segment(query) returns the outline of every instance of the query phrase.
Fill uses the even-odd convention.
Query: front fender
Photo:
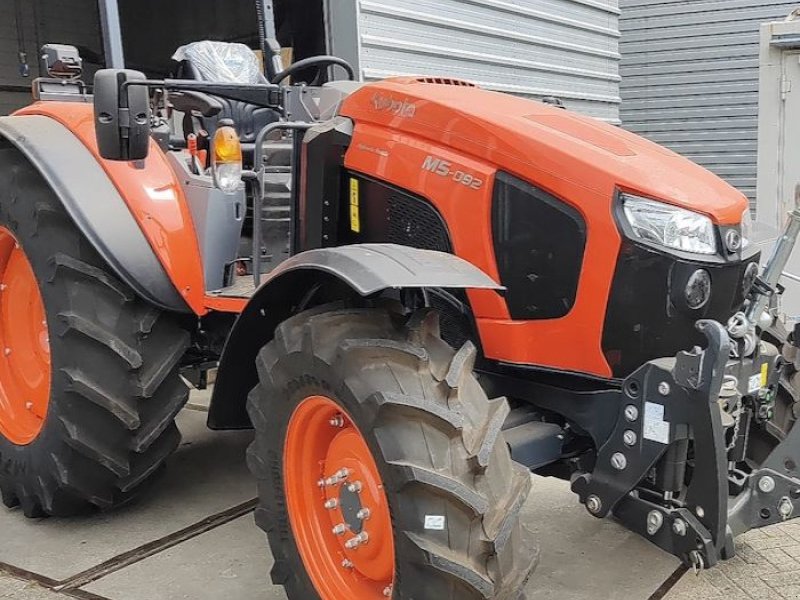
[[[504,290],[504,288],[471,263],[451,254],[390,244],[359,244],[339,247],[310,250],[291,257],[274,270],[250,300],[232,328],[222,354],[210,406],[208,424],[211,429],[247,428],[251,425],[245,409],[246,394],[257,384],[255,361],[258,351],[271,340],[277,325],[303,308],[302,301],[315,285],[335,284],[363,297],[389,289],[429,288]]]

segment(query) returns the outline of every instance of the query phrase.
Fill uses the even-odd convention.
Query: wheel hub
[[[49,336],[44,306],[37,280],[30,262],[12,232],[0,226],[0,349],[0,434],[13,443],[19,445],[26,445],[36,439],[43,426],[48,407],[50,392],[51,366]]]
[[[361,533],[364,527],[364,508],[361,502],[359,493],[354,491],[350,491],[346,485],[341,485],[340,490],[338,505],[343,516],[344,522],[351,532],[358,534]]]
[[[338,404],[329,398],[321,396],[310,396],[300,403],[291,418],[287,433],[284,456],[285,487],[289,518],[301,558],[312,581],[323,600],[361,600],[381,598],[391,594],[394,572],[394,544],[389,507],[378,470],[367,443],[350,417],[344,414]]]

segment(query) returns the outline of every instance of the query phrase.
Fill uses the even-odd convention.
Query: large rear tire
[[[273,582],[284,586],[289,600],[362,600],[386,597],[420,600],[515,600],[521,596],[539,553],[518,516],[532,484],[529,471],[512,461],[500,429],[509,409],[504,399],[488,400],[472,372],[476,348],[468,342],[457,353],[440,338],[437,314],[422,310],[408,318],[380,309],[338,309],[328,306],[306,311],[284,322],[258,356],[259,385],[250,393],[248,407],[257,435],[248,453],[248,463],[258,482],[260,501],[255,521],[266,532],[274,557]],[[363,530],[370,537],[352,549],[347,547]],[[366,520],[358,520],[363,508],[368,509]],[[394,558],[388,566],[377,557]]]
[[[0,491],[6,507],[20,506],[26,516],[67,516],[99,509],[108,509],[132,499],[157,472],[181,441],[174,419],[188,398],[188,390],[178,374],[178,364],[188,344],[189,336],[169,315],[140,300],[129,287],[117,279],[68,216],[51,189],[24,157],[13,148],[0,145],[0,226],[16,240],[30,266],[43,305],[49,339],[50,392],[38,417],[41,422],[29,440],[13,433],[20,414],[10,407],[25,405],[25,399],[11,396],[0,397]],[[0,291],[0,313],[11,309]],[[6,360],[13,356],[13,348],[6,352]]]

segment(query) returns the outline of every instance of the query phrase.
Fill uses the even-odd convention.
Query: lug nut
[[[4,349],[4,353],[6,356],[10,355],[12,351],[10,347],[9,349],[8,347]]]
[[[661,381],[658,386],[658,391],[660,395],[666,396],[670,393],[671,389],[671,388],[668,382],[665,381]]]
[[[624,454],[618,452],[613,454],[610,461],[612,466],[616,469],[621,471],[625,469],[627,465],[627,460]]]
[[[341,414],[337,414],[329,420],[329,424],[334,427],[340,428],[344,427],[344,418]]]
[[[662,513],[656,510],[653,510],[648,513],[647,520],[647,531],[649,535],[654,535],[661,527],[663,523],[663,517]]]
[[[362,509],[358,511],[356,515],[358,519],[363,520],[361,521],[366,520],[370,518],[371,514],[371,513],[370,509],[366,508],[362,508]]]
[[[383,595],[386,597],[391,597],[393,590],[392,586],[386,586],[383,591]]]
[[[339,536],[343,535],[346,531],[346,525],[343,523],[339,523],[341,524],[338,524],[332,528],[332,533],[335,535]]]
[[[324,480],[324,486],[332,486],[338,484],[348,477],[350,472],[347,468],[343,468],[338,471],[328,478]]]
[[[628,421],[633,422],[637,420],[639,415],[639,411],[637,407],[629,404],[625,407],[624,412],[625,417]]]
[[[771,476],[765,475],[760,478],[758,482],[758,487],[761,492],[766,493],[771,493],[775,488],[775,480]]]
[[[333,510],[334,509],[338,506],[338,501],[334,498],[330,498],[332,499],[328,499],[324,504],[324,507],[329,510]]]
[[[348,559],[344,559],[341,564],[342,567],[346,569],[352,569],[354,566],[353,562]]]
[[[25,404],[25,408],[30,411],[33,407],[33,403],[31,401],[27,401]]]
[[[625,430],[623,434],[623,442],[628,446],[634,446],[637,442],[638,437],[636,433],[632,430]]]
[[[347,490],[352,493],[359,493],[362,489],[362,483],[359,481],[355,481],[357,482],[352,483],[347,486]]]
[[[685,522],[681,519],[676,519],[672,525],[672,529],[675,534],[679,536],[685,536],[687,531],[687,527]]]
[[[602,503],[599,497],[595,495],[589,495],[586,501],[586,507],[589,512],[594,515],[598,514],[602,509]]]
[[[695,512],[699,518],[703,518],[705,515],[705,513],[703,507],[698,505],[695,510]]]
[[[345,548],[350,549],[350,550],[355,549],[359,546],[367,543],[369,538],[367,532],[363,532],[350,539],[345,542]]]

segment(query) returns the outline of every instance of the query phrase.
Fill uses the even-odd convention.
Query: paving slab
[[[182,445],[169,462],[167,471],[141,501],[113,512],[75,519],[25,519],[19,510],[0,509],[0,530],[2,537],[0,548],[0,562],[57,580],[63,580],[118,555],[187,527],[207,517],[252,499],[255,495],[255,486],[247,472],[244,457],[246,446],[252,438],[252,432],[211,432],[206,427],[206,413],[196,410],[185,410],[178,416],[178,424],[184,436]]]
[[[255,525],[252,514],[249,514],[87,585],[82,589],[113,600],[175,600],[182,599],[201,600],[210,599],[285,600],[286,596],[280,587],[272,585],[269,577],[272,561],[267,548],[266,537]]]
[[[523,521],[536,533],[542,553],[539,566],[527,588],[528,600],[584,600],[596,598],[611,600],[647,600],[674,571],[679,564],[678,560],[610,519],[598,519],[588,514],[566,482],[557,479],[535,477],[532,493],[523,510]]]
[[[664,598],[664,600],[695,600],[699,598],[714,600],[763,600],[800,599],[800,524],[789,522],[750,531],[736,539],[737,556],[697,575],[690,571],[683,576]]]
[[[677,561],[612,521],[595,519],[585,512],[565,482],[553,479],[535,478],[534,491],[523,510],[523,519],[538,535],[542,548],[542,561],[527,590],[530,600],[585,600],[589,598],[606,598],[614,600],[646,600],[676,568]],[[96,581],[82,589],[115,600],[168,600],[180,598],[207,600],[222,598],[246,598],[256,600],[281,600],[285,598],[281,589],[269,584],[268,571],[272,564],[263,534],[255,527],[250,514]]]
[[[33,582],[26,581],[8,576],[0,573],[0,599],[5,600],[67,600],[67,596],[62,595],[51,591]]]

